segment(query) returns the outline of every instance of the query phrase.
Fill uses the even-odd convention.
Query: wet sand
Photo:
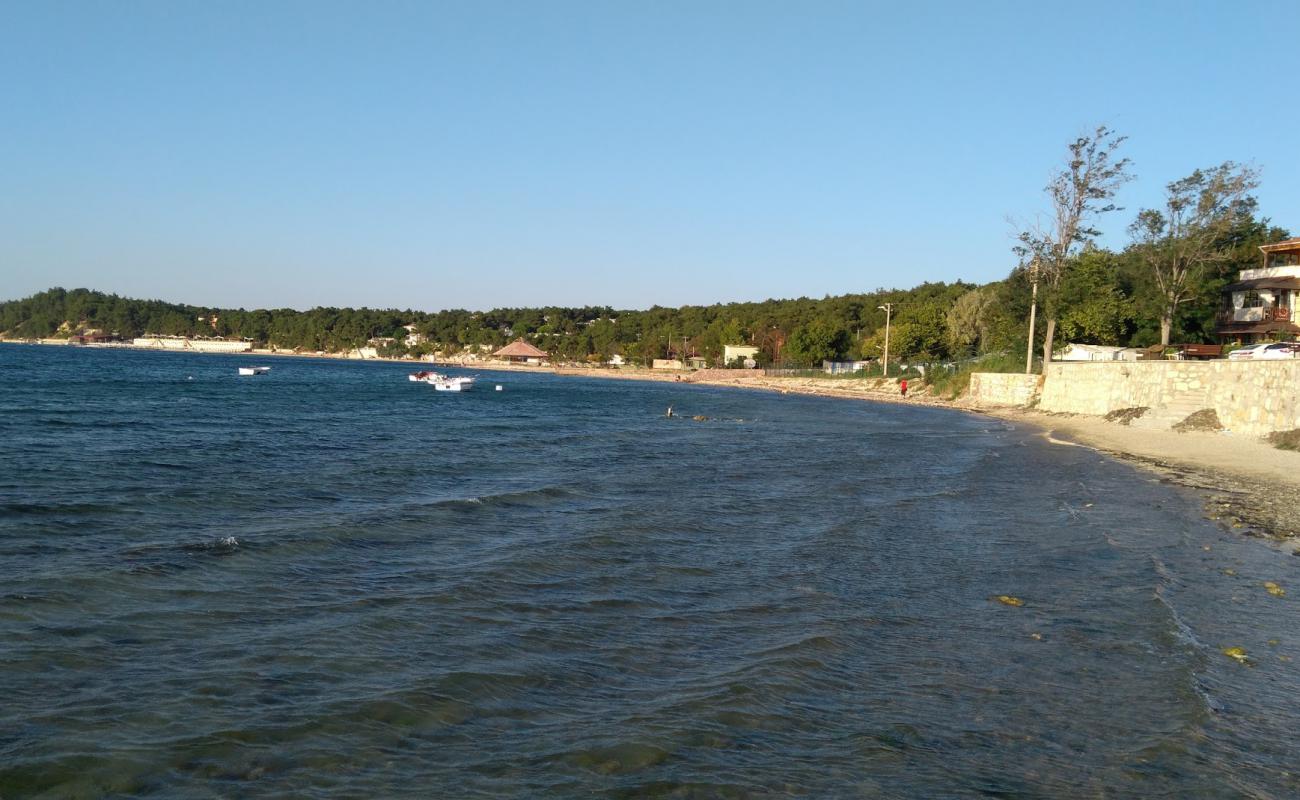
[[[1170,482],[1191,487],[1202,493],[1206,516],[1242,533],[1272,537],[1287,541],[1286,551],[1300,555],[1300,503],[1296,500],[1300,484],[1300,453],[1280,450],[1264,441],[1225,433],[1156,431],[1130,428],[1098,417],[1054,414],[1014,408],[982,411],[1013,423],[1037,426],[1051,443],[1083,445],[1154,471]]]

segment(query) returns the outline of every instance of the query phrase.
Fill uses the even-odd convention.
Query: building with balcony
[[[1223,341],[1239,341],[1244,344],[1300,338],[1300,326],[1295,324],[1295,315],[1300,306],[1300,237],[1259,247],[1263,256],[1261,268],[1240,271],[1238,282],[1227,285],[1223,291],[1223,305],[1216,321],[1216,335]]]

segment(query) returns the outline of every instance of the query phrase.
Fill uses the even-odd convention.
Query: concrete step
[[[1149,430],[1167,430],[1175,424],[1180,423],[1193,413],[1212,407],[1207,392],[1190,392],[1178,395],[1165,405],[1149,409],[1143,416],[1132,421],[1130,427]]]

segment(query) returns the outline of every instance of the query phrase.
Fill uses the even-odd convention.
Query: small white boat
[[[430,381],[434,387],[436,391],[459,392],[469,391],[473,386],[475,381],[474,377],[469,376],[449,377],[443,376],[438,380]]]
[[[443,380],[447,377],[434,371],[419,371],[408,374],[408,380],[412,382],[421,382],[432,383],[437,380]]]
[[[272,367],[264,366],[257,367],[238,367],[238,375],[244,376],[263,375],[269,373]]]

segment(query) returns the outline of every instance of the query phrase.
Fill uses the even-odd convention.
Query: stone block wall
[[[976,405],[989,406],[1024,406],[1029,404],[1037,397],[1042,380],[1041,376],[1011,373],[972,373],[967,398]]]
[[[1275,431],[1300,428],[1300,361],[1239,362],[1216,360],[1206,361],[1093,362],[1059,363],[1049,365],[1038,408],[1046,411],[1101,415],[1123,408],[1146,407],[1158,414],[1162,411],[1213,408],[1226,430],[1243,435],[1260,437]]]

